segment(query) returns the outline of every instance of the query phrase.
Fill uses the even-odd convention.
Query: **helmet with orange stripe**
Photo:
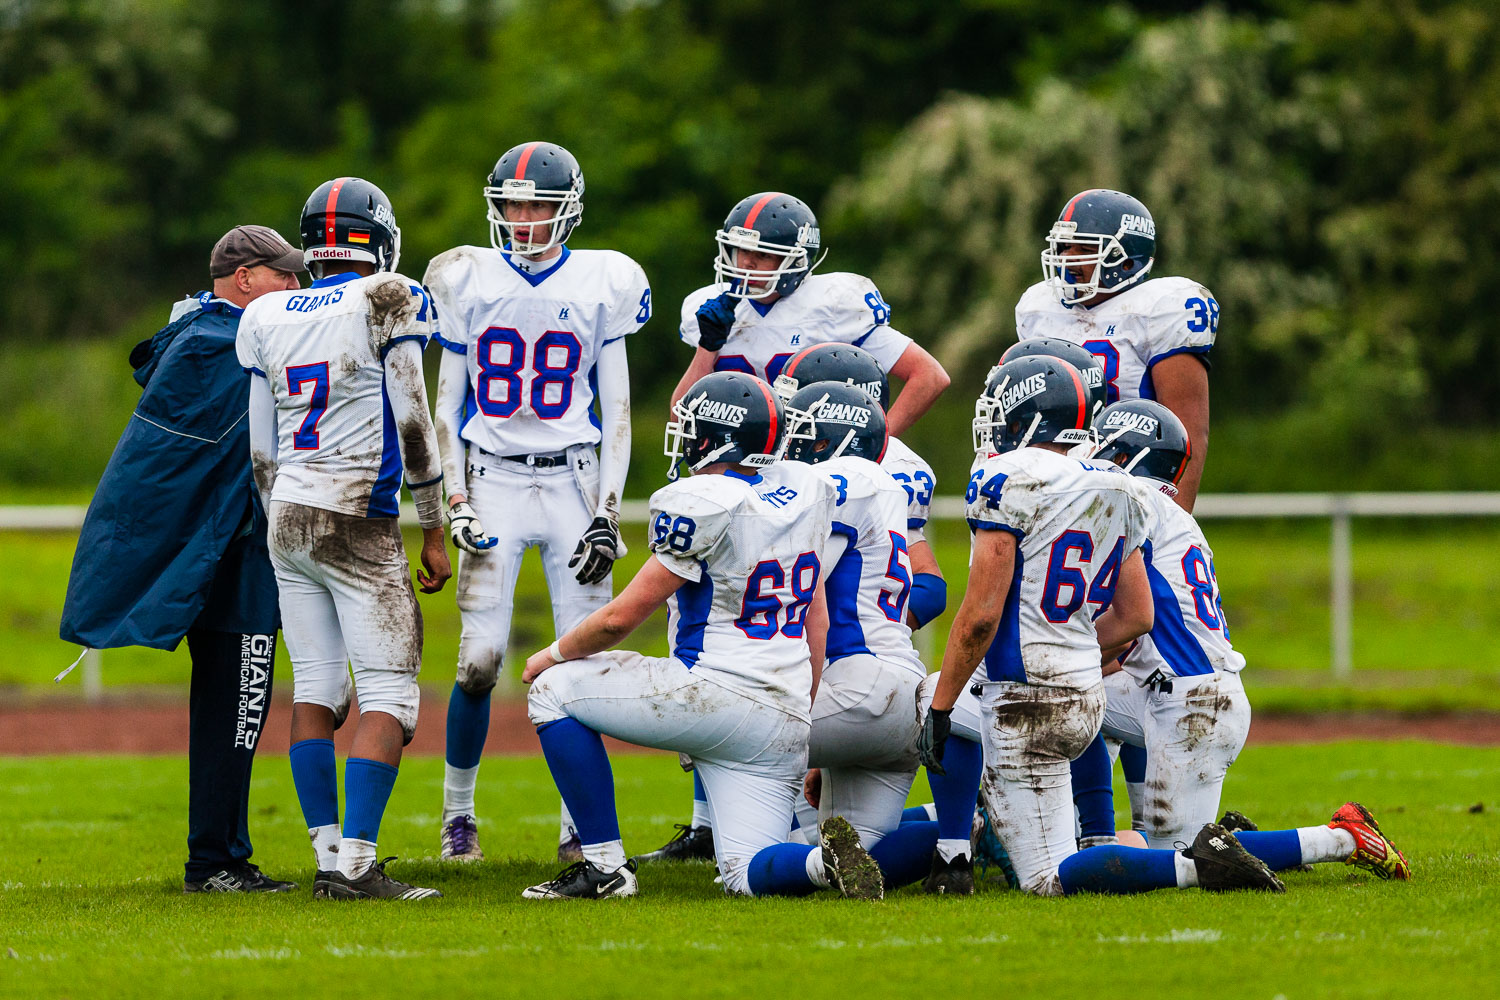
[[[324,182],[310,195],[302,211],[300,230],[304,258],[314,278],[337,272],[341,266],[353,262],[371,263],[379,271],[393,271],[398,267],[401,239],[390,201],[380,188],[361,178],[343,177]]]
[[[1058,357],[1037,355],[1021,357],[991,369],[983,392],[976,402],[972,429],[976,453],[1003,453],[1031,445],[1050,443],[1072,445],[1090,441],[1091,401],[1080,371]]]
[[[1041,258],[1044,279],[1059,293],[1063,305],[1084,304],[1102,295],[1117,293],[1145,279],[1155,259],[1155,228],[1152,216],[1141,201],[1123,192],[1106,189],[1090,189],[1071,197],[1049,232]]]
[[[815,382],[830,381],[854,385],[866,392],[883,407],[888,406],[889,387],[888,378],[873,355],[856,346],[839,342],[830,342],[807,347],[787,362],[773,383],[773,390],[786,402],[803,387]]]
[[[736,204],[715,236],[718,247],[714,267],[718,280],[728,284],[727,294],[734,298],[760,299],[775,294],[784,296],[792,293],[822,261],[820,234],[816,217],[810,208],[799,199],[780,192],[764,192],[749,196]]]
[[[667,478],[676,480],[679,465],[685,462],[694,473],[719,462],[756,468],[770,465],[780,459],[786,442],[786,418],[784,404],[767,383],[752,374],[731,371],[713,372],[699,379],[671,409],[675,418],[667,424],[664,451],[671,461]]]
[[[492,246],[501,251],[529,257],[539,255],[565,243],[580,220],[583,210],[584,178],[578,161],[567,149],[555,144],[533,140],[514,146],[500,157],[488,178],[484,191]]]
[[[1094,435],[1097,442],[1092,455],[1118,464],[1127,473],[1157,480],[1175,486],[1180,482],[1191,455],[1190,438],[1181,420],[1163,404],[1147,398],[1116,402],[1105,408],[1096,420]]]

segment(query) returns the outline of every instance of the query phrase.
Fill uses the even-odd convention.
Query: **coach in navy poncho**
[[[213,291],[176,303],[168,326],[134,348],[129,359],[143,394],[110,460],[85,518],[72,568],[60,630],[62,639],[96,649],[135,645],[171,650],[186,636],[191,654],[189,835],[184,892],[286,891],[296,885],[267,877],[252,863],[247,818],[251,764],[269,704],[278,615],[276,585],[266,546],[266,520],[253,485],[248,440],[248,381],[235,356],[235,337],[244,306],[263,293],[298,287],[303,255],[266,226],[240,226],[224,235],[210,256]]]

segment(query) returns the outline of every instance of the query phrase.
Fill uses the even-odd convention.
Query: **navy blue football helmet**
[[[338,272],[340,265],[355,261],[373,263],[378,271],[394,271],[398,267],[401,239],[389,199],[377,186],[359,177],[341,177],[322,183],[309,197],[302,210],[300,229],[304,258],[314,278]]]
[[[1099,294],[1118,292],[1145,279],[1155,259],[1155,226],[1151,214],[1139,200],[1122,192],[1106,189],[1090,189],[1071,198],[1050,230],[1041,258],[1044,279],[1059,293],[1063,305],[1085,304]]]
[[[719,248],[714,264],[717,279],[728,284],[727,294],[735,298],[761,298],[771,294],[790,295],[822,261],[820,235],[817,219],[811,209],[799,199],[783,193],[765,192],[744,198],[732,209],[715,238]],[[770,270],[746,268],[737,263],[737,253],[740,249],[780,256],[781,264]]]
[[[1091,412],[1089,396],[1080,373],[1066,362],[1053,356],[1038,355],[1019,358],[993,368],[975,405],[973,436],[976,453],[1004,453],[1030,445],[1048,443],[1072,445],[1090,441]]]
[[[789,460],[815,464],[842,456],[853,456],[879,463],[887,449],[888,435],[884,410],[870,394],[856,385],[832,381],[813,382],[796,392],[785,404],[788,425],[786,456]]]
[[[579,222],[583,211],[584,178],[578,161],[568,150],[556,144],[534,141],[514,146],[500,157],[488,178],[484,191],[492,246],[503,251],[529,256],[540,254],[564,243]],[[536,239],[536,230],[546,225],[545,221],[533,224],[506,218],[506,203],[512,201],[553,203],[556,207],[545,239]],[[526,234],[526,239],[517,239],[517,226]]]
[[[672,408],[675,419],[667,424],[663,451],[671,461],[668,472],[669,481],[678,478],[680,464],[686,462],[690,471],[696,472],[710,465],[723,462],[759,468],[778,461],[785,446],[787,421],[783,402],[762,379],[750,374],[723,370],[701,377]]]
[[[1117,402],[1105,408],[1096,419],[1094,430],[1095,447],[1092,455],[1118,464],[1126,473],[1153,479],[1176,486],[1180,481],[1191,458],[1190,438],[1181,420],[1166,406],[1154,400],[1135,399]]]
[[[1026,356],[1048,356],[1060,358],[1079,370],[1090,396],[1090,412],[1096,419],[1098,413],[1107,403],[1107,391],[1104,367],[1100,358],[1081,346],[1058,338],[1040,337],[1018,342],[1006,350],[1000,360],[1001,364]]]
[[[869,352],[849,344],[839,343],[823,343],[806,348],[787,362],[773,384],[773,388],[784,400],[788,400],[800,389],[815,382],[830,381],[853,385],[865,391],[883,408],[888,405],[889,384],[887,374]]]

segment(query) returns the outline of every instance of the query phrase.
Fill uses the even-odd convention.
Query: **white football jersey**
[[[650,289],[644,271],[630,258],[613,250],[564,250],[558,263],[535,275],[513,264],[509,255],[492,248],[465,246],[443,253],[431,262],[424,277],[440,312],[436,339],[447,349],[467,356],[469,387],[460,437],[484,451],[500,456],[556,452],[574,445],[596,445],[600,439],[599,421],[594,411],[593,371],[604,344],[638,331],[651,315]]]
[[[664,566],[688,581],[669,599],[670,654],[696,673],[752,699],[803,719],[810,719],[811,665],[804,620],[824,568],[836,496],[835,485],[808,465],[780,461],[750,478],[734,473],[692,476],[660,488],[650,499],[650,547]]]
[[[925,460],[897,438],[892,436],[888,438],[885,454],[879,463],[905,491],[908,505],[906,527],[907,542],[912,545],[925,540],[924,529],[929,517],[929,508],[934,494],[935,478],[932,468]]]
[[[236,345],[240,365],[253,374],[267,378],[274,396],[277,420],[277,472],[271,498],[358,516],[391,518],[399,514],[397,493],[404,475],[394,418],[386,393],[384,357],[392,344],[410,338],[425,346],[434,329],[434,310],[423,286],[397,273],[379,273],[366,277],[346,273],[315,280],[308,289],[267,293],[248,304],[238,329]]]
[[[809,275],[794,292],[765,307],[751,300],[738,300],[733,326],[715,364],[715,370],[743,371],[772,383],[788,360],[805,348],[824,342],[848,343],[865,349],[888,372],[912,340],[889,326],[890,311],[873,282],[862,276],[844,271]],[[696,312],[704,303],[728,290],[725,283],[716,283],[696,290],[683,300],[680,333],[683,340],[696,348],[700,340]]]
[[[1133,478],[1132,482],[1147,514],[1147,538],[1143,550],[1156,615],[1151,631],[1134,646],[1124,661],[1125,670],[1142,683],[1157,672],[1179,676],[1207,674],[1217,671],[1239,672],[1245,665],[1244,657],[1233,649],[1219,591],[1212,552],[1196,520],[1151,479]]]
[[[907,502],[903,489],[881,466],[862,458],[843,456],[812,466],[834,484],[836,491],[832,528],[833,541],[829,554],[825,589],[830,620],[825,652],[829,661],[858,653],[873,654],[895,663],[908,665],[919,678],[927,673],[913,647],[905,612],[913,580],[905,533]]]
[[[1096,306],[1064,305],[1046,281],[1030,286],[1017,303],[1015,314],[1018,339],[1053,337],[1079,344],[1101,359],[1109,404],[1121,399],[1156,398],[1149,369],[1159,361],[1180,353],[1195,353],[1206,359],[1215,341],[1219,318],[1219,305],[1207,287],[1184,277],[1149,278]]]
[[[1145,542],[1146,513],[1127,476],[1110,463],[1085,462],[1033,446],[986,458],[971,477],[966,494],[968,523],[974,531],[1003,529],[1019,539],[1014,574],[997,634],[984,660],[988,678],[1083,690],[1101,682],[1102,673],[1094,619],[1110,605],[1124,560]]]

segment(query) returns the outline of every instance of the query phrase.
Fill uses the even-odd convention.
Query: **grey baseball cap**
[[[242,225],[232,229],[215,244],[210,257],[210,276],[215,279],[233,274],[237,268],[265,265],[279,271],[294,272],[306,271],[302,252],[291,245],[274,230],[268,227],[256,225]]]

